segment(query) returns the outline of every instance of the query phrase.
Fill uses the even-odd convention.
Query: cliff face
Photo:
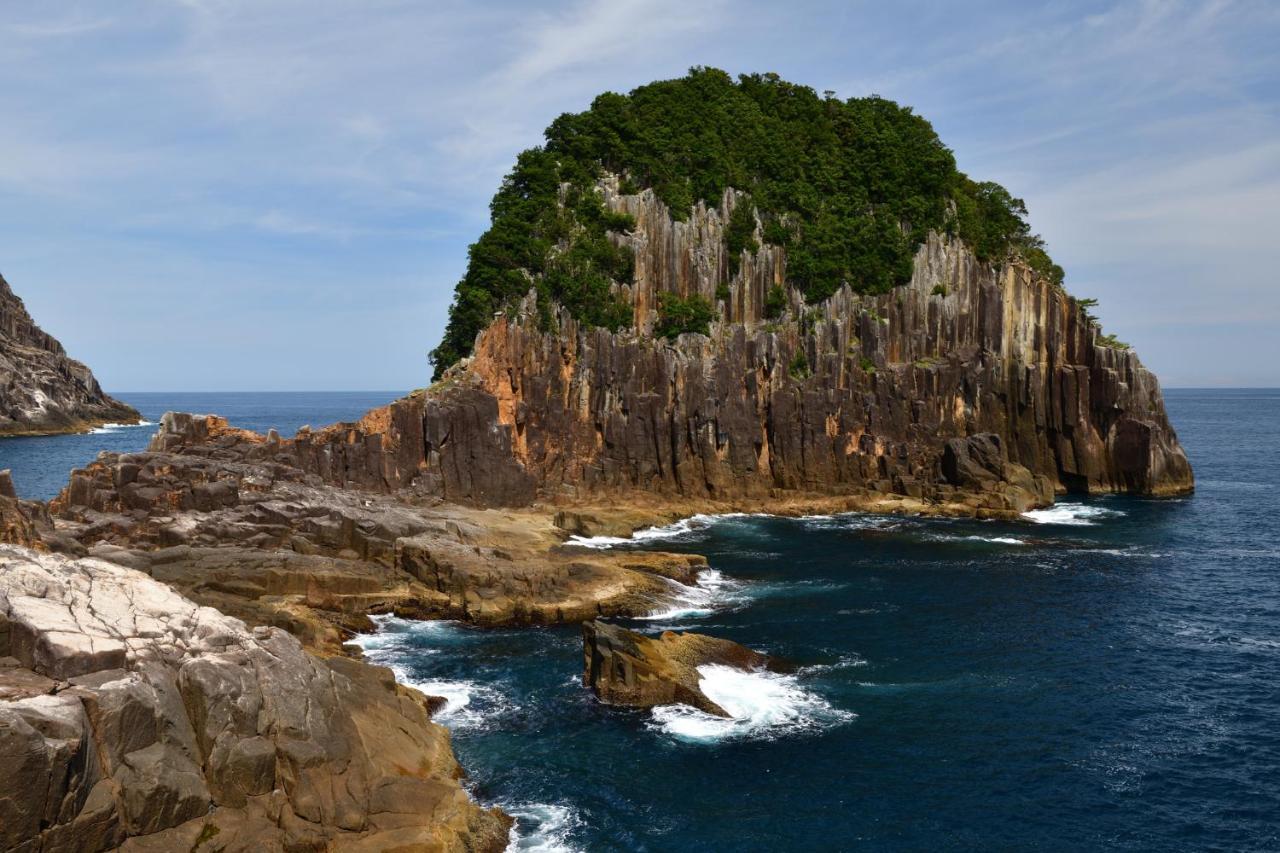
[[[337,485],[383,492],[405,490],[478,506],[520,506],[539,500],[590,501],[640,493],[681,500],[767,501],[787,493],[900,495],[963,512],[1017,512],[1051,502],[1056,492],[1174,495],[1193,489],[1192,471],[1165,414],[1158,382],[1131,350],[1102,344],[1099,330],[1064,292],[1018,263],[984,265],[960,242],[933,233],[917,252],[912,281],[885,294],[865,297],[843,289],[821,304],[808,305],[794,292],[780,317],[764,317],[768,291],[785,280],[785,250],[770,245],[745,256],[731,277],[721,235],[737,197],[728,190],[719,209],[697,206],[686,222],[676,222],[651,192],[620,196],[607,181],[602,187],[609,207],[635,217],[635,230],[613,238],[632,247],[636,258],[635,282],[623,290],[635,307],[636,329],[618,333],[582,328],[563,311],[551,331],[540,327],[532,294],[519,309],[498,316],[478,338],[473,356],[451,369],[438,384],[364,418],[280,443],[292,465]],[[686,334],[674,343],[652,337],[660,292],[707,297],[721,312],[709,336]],[[157,442],[198,442],[199,436],[160,435]]]
[[[948,502],[963,496],[993,509],[1021,509],[1062,492],[1171,495],[1193,488],[1191,469],[1165,414],[1158,382],[1130,350],[1101,345],[1099,331],[1065,293],[1016,262],[994,267],[981,263],[961,244],[936,233],[918,250],[912,282],[880,296],[860,296],[845,288],[820,305],[807,306],[793,293],[788,310],[772,322],[763,316],[768,289],[785,280],[785,250],[770,245],[744,257],[737,275],[730,278],[721,235],[736,198],[729,190],[718,210],[698,206],[686,222],[676,222],[650,191],[622,197],[610,181],[603,186],[608,206],[635,217],[635,231],[614,238],[634,248],[637,274],[627,292],[636,308],[637,333],[581,329],[564,313],[557,334],[539,331],[532,303],[495,321],[479,338],[473,357],[453,370],[424,401],[424,479],[450,499],[484,504],[526,502],[535,494],[584,496],[632,491],[707,498],[764,497],[779,489],[832,493],[866,489]],[[696,293],[715,303],[718,288],[729,286],[710,337],[686,335],[674,344],[650,338],[659,292]]]
[[[0,844],[4,850],[381,850],[498,851],[506,847],[509,819],[478,807],[463,791],[446,730],[429,720],[430,702],[419,692],[395,684],[391,671],[340,658],[324,660],[306,654],[297,640],[275,627],[250,630],[240,621],[196,605],[140,572],[95,559],[73,560],[4,544],[0,549]]]
[[[21,299],[15,295],[6,281],[0,276],[0,435],[57,433],[82,431],[105,423],[136,423],[140,417],[134,409],[106,395],[87,366],[68,357],[61,344],[38,327],[28,313]]]

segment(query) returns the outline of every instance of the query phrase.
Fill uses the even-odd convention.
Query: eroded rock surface
[[[769,657],[731,641],[701,634],[666,632],[655,638],[634,632],[598,620],[583,623],[584,659],[584,685],[605,703],[641,707],[675,704],[685,704],[718,716],[732,716],[704,694],[700,687],[699,665],[717,664],[745,670],[760,669],[770,665]]]
[[[446,730],[430,721],[427,696],[395,683],[389,670],[341,658],[323,660],[306,653],[296,639],[276,628],[249,629],[240,621],[194,603],[140,572],[98,559],[76,559],[0,545],[0,849],[17,851],[340,850],[499,851],[506,847],[509,819],[477,806],[462,789]]]
[[[137,423],[140,415],[134,409],[106,395],[88,367],[68,357],[62,345],[34,323],[20,298],[15,295],[6,281],[0,276],[0,435],[41,434],[83,431],[106,423]]]
[[[768,497],[780,491],[847,493],[862,489],[1010,513],[1046,503],[1055,492],[1169,495],[1192,489],[1191,469],[1164,412],[1158,381],[1129,349],[1105,345],[1096,326],[1064,292],[1014,262],[996,268],[980,262],[961,244],[933,234],[918,252],[913,281],[881,296],[860,296],[845,288],[820,305],[807,306],[793,293],[786,313],[772,321],[762,315],[766,289],[783,278],[785,252],[767,246],[730,280],[717,254],[719,225],[728,214],[698,209],[689,222],[672,224],[658,201],[645,195],[612,200],[637,219],[637,231],[618,239],[636,248],[638,274],[633,296],[642,330],[659,292],[698,293],[714,301],[718,287],[729,289],[711,336],[686,335],[674,344],[637,333],[582,329],[562,313],[558,334],[541,330],[532,301],[480,334],[473,357],[453,369],[424,402],[426,450],[423,473],[450,499],[480,504],[525,502],[530,492],[589,496],[640,491],[686,498]],[[942,466],[948,442],[989,434],[998,437],[1002,461],[991,478],[951,480]]]
[[[357,460],[385,460],[382,435],[369,435],[353,425],[287,440],[235,430],[217,417],[166,415],[149,451],[137,454],[103,454],[91,466],[73,473],[68,487],[51,505],[52,519],[38,531],[46,547],[78,554],[90,554],[144,571],[198,601],[255,624],[283,626],[313,647],[336,653],[349,631],[372,628],[366,614],[392,612],[408,617],[460,619],[481,625],[578,621],[603,615],[644,614],[671,597],[670,580],[690,583],[706,560],[696,556],[591,550],[564,546],[566,534],[549,511],[480,509],[457,506],[368,479],[377,467],[361,466]]]

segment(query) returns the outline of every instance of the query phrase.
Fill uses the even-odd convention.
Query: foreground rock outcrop
[[[97,559],[73,559],[0,545],[0,849],[17,851],[338,850],[500,851],[506,847],[509,818],[480,808],[463,791],[446,730],[430,721],[427,697],[395,683],[390,671],[342,658],[324,660],[311,656],[289,634],[274,628],[248,629],[242,622],[195,604],[140,572]]]
[[[767,668],[772,663],[767,656],[728,640],[700,634],[665,632],[654,638],[596,620],[583,623],[584,665],[583,683],[604,703],[639,707],[684,704],[717,716],[732,716],[703,693],[700,687],[699,665],[717,664],[747,670]]]
[[[480,625],[574,622],[603,615],[641,615],[671,598],[671,581],[692,582],[706,559],[690,555],[602,551],[564,545],[568,521],[544,510],[485,510],[446,504],[408,489],[393,492],[372,474],[395,451],[383,448],[388,434],[370,435],[354,425],[288,439],[236,430],[220,418],[166,415],[147,453],[103,455],[72,478],[47,515],[27,521],[45,547],[73,554],[96,556],[144,571],[197,601],[254,624],[283,626],[314,648],[335,654],[352,631],[372,629],[367,614],[393,612],[405,617],[459,619]]]
[[[136,423],[141,419],[137,411],[105,394],[88,367],[68,357],[62,345],[35,324],[20,298],[15,295],[6,281],[0,276],[0,435],[46,434],[84,431],[108,423]]]

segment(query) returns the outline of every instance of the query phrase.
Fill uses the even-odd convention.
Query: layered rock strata
[[[728,640],[694,633],[664,632],[657,637],[646,636],[597,620],[583,623],[584,667],[583,683],[602,701],[609,704],[643,707],[673,704],[684,704],[721,717],[732,716],[701,691],[699,666],[722,665],[744,670],[756,670],[771,666],[767,656]]]
[[[88,367],[68,357],[62,345],[34,323],[21,299],[15,295],[6,281],[0,276],[0,435],[46,434],[83,431],[108,423],[137,423],[140,419],[137,411],[105,394]]]
[[[306,653],[296,639],[275,628],[248,629],[242,622],[195,604],[140,572],[97,559],[74,559],[0,545],[0,849],[18,851],[376,850],[497,851],[506,847],[509,818],[478,807],[462,789],[446,730],[430,721],[427,697],[395,683],[390,671],[341,658],[323,660]]]
[[[566,546],[566,533],[549,512],[484,510],[445,504],[368,479],[395,450],[382,448],[387,433],[370,435],[354,425],[287,440],[233,429],[222,418],[166,415],[147,453],[102,455],[87,468],[74,472],[37,536],[47,547],[73,554],[89,554],[142,570],[198,601],[253,623],[286,627],[312,647],[336,653],[350,631],[372,629],[367,614],[393,612],[406,617],[459,619],[480,625],[577,621],[603,615],[643,615],[671,597],[671,581],[691,582],[706,560],[690,555],[604,551]]]

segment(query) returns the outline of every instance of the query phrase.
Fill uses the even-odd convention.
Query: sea
[[[581,637],[577,626],[491,630],[380,617],[378,632],[357,638],[369,658],[394,668],[401,680],[449,700],[442,712],[474,796],[517,817],[511,851],[769,851],[1280,850],[1280,390],[1167,390],[1167,409],[1196,471],[1197,493],[1185,499],[1069,498],[1013,522],[985,522],[844,514],[793,519],[754,515],[700,516],[624,539],[582,539],[585,547],[670,550],[706,555],[712,568],[693,586],[672,585],[671,601],[624,625],[638,631],[694,630],[732,639],[794,664],[787,675],[703,668],[702,690],[734,715],[724,720],[681,705],[639,710],[603,706],[581,687]],[[168,408],[226,413],[237,424],[289,433],[301,424],[352,418],[395,394],[219,395],[124,395],[152,421]],[[99,449],[139,449],[152,431],[142,426],[77,437],[0,439],[0,467],[11,467],[23,496],[48,497]]]

